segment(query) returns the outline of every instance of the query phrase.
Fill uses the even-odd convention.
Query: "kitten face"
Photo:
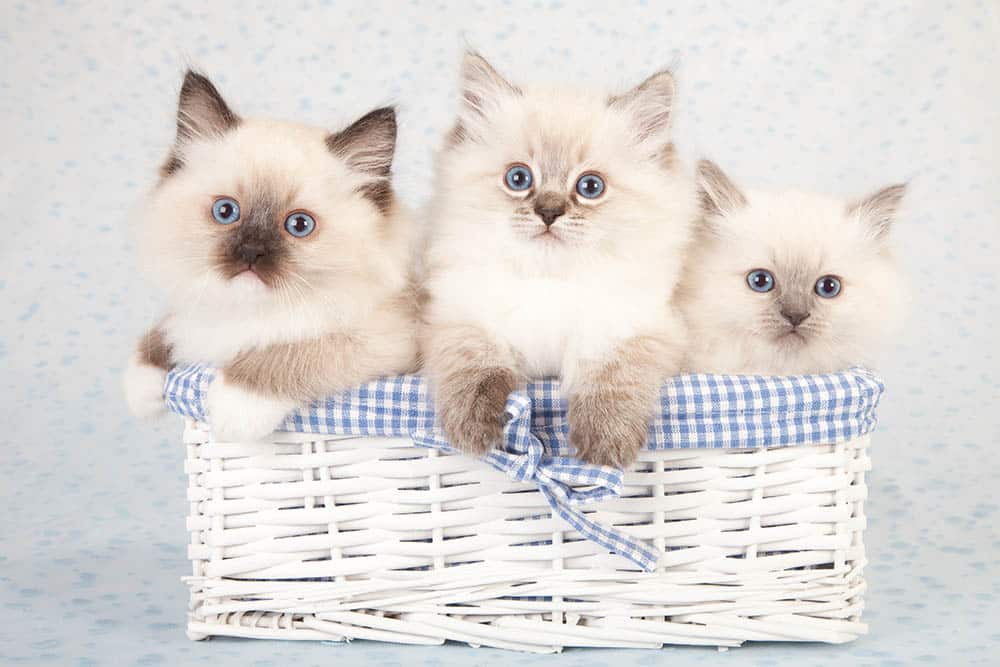
[[[675,208],[689,205],[690,193],[679,175],[676,183],[669,181],[672,151],[669,139],[669,114],[673,96],[673,80],[669,73],[658,73],[630,93],[611,99],[581,91],[540,88],[519,88],[505,81],[481,56],[468,55],[463,66],[463,106],[456,125],[438,161],[435,231],[440,237],[472,239],[490,255],[535,268],[576,261],[585,263],[597,256],[625,255],[671,232],[660,223]]]
[[[148,202],[144,247],[155,277],[175,300],[212,307],[321,304],[326,298],[379,272],[377,258],[391,220],[392,200],[388,180],[396,133],[395,117],[392,109],[375,110],[339,134],[288,122],[238,119],[208,80],[189,72],[180,96],[177,142],[161,171],[163,178]]]
[[[712,163],[701,163],[698,173],[707,215],[697,249],[686,271],[680,301],[692,328],[692,340],[701,341],[691,361],[691,370],[710,372],[752,372],[786,374],[835,371],[868,361],[897,321],[902,297],[901,279],[887,243],[888,228],[904,189],[894,185],[855,205],[816,195],[796,192],[741,194]]]

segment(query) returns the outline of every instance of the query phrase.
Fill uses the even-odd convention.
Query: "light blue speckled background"
[[[0,664],[178,665],[211,659],[215,665],[426,664],[644,664],[809,665],[1000,664],[998,481],[1000,469],[998,262],[1000,258],[999,21],[996,2],[876,2],[744,3],[578,3],[321,2],[299,0],[286,9],[215,2],[212,9],[172,1],[133,9],[125,3],[2,3],[0,10],[0,654]],[[910,326],[883,368],[888,385],[871,478],[868,637],[843,647],[756,645],[721,654],[702,649],[668,649],[660,653],[577,651],[546,659],[463,647],[401,648],[359,642],[347,646],[185,639],[185,484],[177,418],[142,424],[125,415],[117,376],[134,337],[158,310],[158,298],[138,279],[129,228],[143,223],[138,202],[171,138],[174,99],[185,60],[204,66],[238,109],[334,125],[379,103],[397,101],[403,118],[397,182],[413,202],[431,191],[430,150],[450,122],[459,50],[468,40],[516,78],[567,76],[601,86],[630,84],[664,63],[676,62],[682,87],[676,127],[683,156],[712,155],[741,180],[858,194],[894,179],[912,179],[912,193],[897,237],[919,296]]]

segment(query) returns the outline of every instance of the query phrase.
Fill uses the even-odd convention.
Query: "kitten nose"
[[[248,264],[254,264],[259,262],[267,253],[267,252],[263,245],[252,243],[248,243],[241,246],[239,250],[239,255],[242,260]]]
[[[794,326],[797,326],[810,317],[810,313],[809,312],[781,310],[781,315]]]
[[[542,220],[547,227],[555,223],[556,219],[563,215],[565,212],[565,208],[537,208],[536,206],[535,212]]]
[[[534,211],[542,220],[547,227],[552,225],[561,216],[566,213],[566,205],[564,200],[558,195],[550,193],[542,193],[535,202]]]

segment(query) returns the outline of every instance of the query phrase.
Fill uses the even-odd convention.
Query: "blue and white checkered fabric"
[[[660,410],[651,423],[647,445],[649,449],[701,448],[730,449],[833,443],[849,440],[872,431],[876,424],[876,409],[884,387],[879,377],[861,367],[838,373],[780,377],[689,374],[672,378],[661,389]],[[582,535],[648,571],[656,567],[657,553],[642,542],[593,521],[578,507],[622,493],[622,470],[586,464],[575,459],[569,442],[565,403],[557,380],[535,381],[508,397],[504,442],[483,459],[515,480],[535,483],[555,512]],[[451,451],[449,444],[435,424],[435,413],[425,378],[411,375],[380,379],[294,411],[279,430],[332,435],[411,437],[416,444]],[[206,365],[192,365],[169,372],[164,395],[170,411],[208,423],[204,400],[216,371]]]

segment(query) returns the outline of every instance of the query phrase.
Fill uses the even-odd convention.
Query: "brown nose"
[[[810,317],[810,313],[809,312],[781,310],[781,314],[793,327],[797,326]]]
[[[537,199],[534,206],[534,211],[542,220],[546,226],[551,226],[561,216],[566,213],[566,204],[564,199],[558,195],[553,193],[541,193]]]
[[[248,264],[256,264],[267,254],[267,250],[263,245],[255,243],[244,243],[238,250],[239,257]]]

